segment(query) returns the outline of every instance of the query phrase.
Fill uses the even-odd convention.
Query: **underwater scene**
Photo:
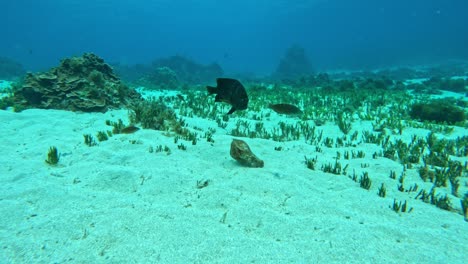
[[[17,263],[468,263],[468,26],[468,1],[394,0],[272,0],[268,1],[160,0],[107,1],[14,0],[1,2],[0,81],[0,263]]]

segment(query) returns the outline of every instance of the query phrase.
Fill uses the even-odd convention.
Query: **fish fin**
[[[218,87],[207,86],[208,93],[210,94],[214,94],[216,92],[217,88]]]
[[[232,107],[227,114],[229,115],[233,113],[235,110],[236,112],[236,108],[234,107]]]

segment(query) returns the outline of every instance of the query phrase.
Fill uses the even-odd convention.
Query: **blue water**
[[[92,0],[1,0],[0,4],[1,16],[0,36],[0,56],[5,56],[20,62],[29,70],[45,70],[58,64],[59,59],[88,52],[94,52],[109,62],[125,64],[148,63],[157,58],[179,54],[203,63],[218,62],[227,73],[238,72],[250,72],[258,74],[269,74],[274,70],[285,50],[295,43],[305,48],[315,69],[320,70],[347,69],[367,69],[403,65],[414,65],[468,59],[468,1],[464,0],[314,0],[287,1],[283,0],[256,1],[248,0],[227,1],[213,0],[198,1],[192,0]]]

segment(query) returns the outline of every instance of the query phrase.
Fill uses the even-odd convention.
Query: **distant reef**
[[[111,108],[116,108],[125,107],[137,101],[141,100],[141,96],[134,90],[125,85],[121,81],[113,72],[112,68],[99,57],[91,53],[86,53],[82,56],[63,59],[58,67],[51,68],[48,72],[36,73],[28,73],[25,77],[23,82],[13,89],[13,96],[8,100],[12,100],[16,108],[32,108],[59,109],[75,111],[92,112],[104,112]]]
[[[212,63],[207,65],[200,64],[192,60],[185,57],[176,55],[177,56],[172,56],[155,60],[152,64],[152,67],[157,73],[153,76],[157,78],[153,81],[158,81],[160,69],[164,67],[168,68],[174,72],[178,79],[181,83],[194,84],[201,84],[211,82],[218,77],[222,76],[224,72],[220,65],[216,63]],[[152,80],[152,75],[150,72],[149,79]]]
[[[18,62],[6,57],[1,57],[0,55],[0,79],[3,80],[12,80],[18,78],[22,76],[26,73],[26,71],[23,66]]]
[[[277,66],[276,70],[273,74],[273,78],[278,80],[291,79],[296,79],[302,76],[309,75],[313,73],[312,65],[311,64],[304,48],[298,45],[292,45],[286,50],[284,55]]]
[[[218,77],[223,76],[224,72],[220,65],[216,63],[206,64],[202,64],[183,56],[176,55],[157,59],[149,64],[123,65],[116,63],[112,65],[118,75],[122,77],[125,81],[129,81],[144,86],[149,89],[179,89],[184,86],[211,83]]]

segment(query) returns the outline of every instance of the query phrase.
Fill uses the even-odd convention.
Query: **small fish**
[[[131,134],[139,130],[139,128],[135,126],[131,125],[130,126],[123,128],[120,132],[120,133],[125,134]]]
[[[185,102],[186,101],[184,97],[180,94],[178,94],[176,95],[179,100],[180,98],[180,100]]]
[[[248,103],[249,100],[245,89],[243,85],[239,81],[235,79],[225,78],[217,78],[217,87],[207,86],[208,94],[216,94],[215,102],[225,102],[231,105],[232,107],[227,114],[231,114],[237,110],[243,110],[247,109]]]
[[[297,106],[289,104],[270,104],[268,107],[277,113],[281,114],[294,115],[302,114],[302,112]]]

